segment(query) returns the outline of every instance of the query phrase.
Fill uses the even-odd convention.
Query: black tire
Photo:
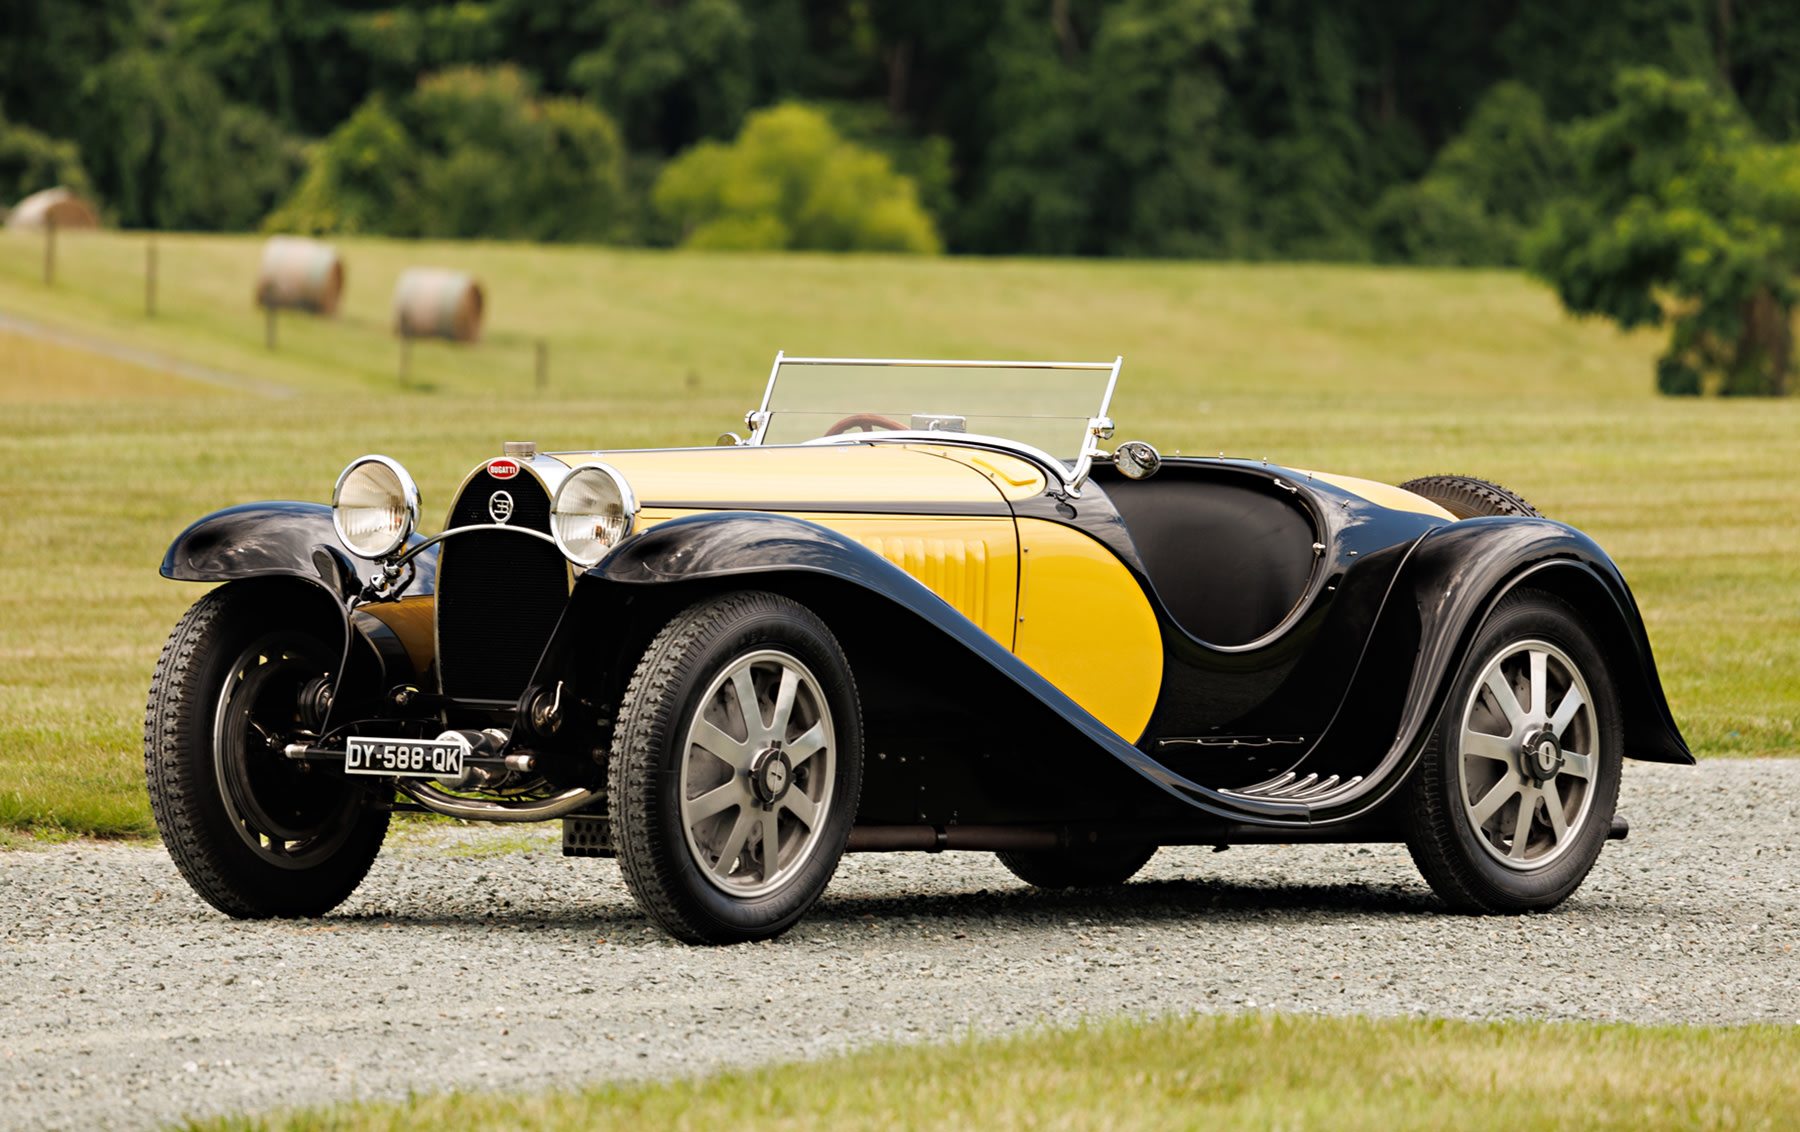
[[[385,836],[389,814],[369,808],[369,786],[332,771],[306,771],[280,752],[300,723],[299,691],[308,681],[334,670],[342,654],[337,630],[309,620],[280,594],[240,582],[210,592],[187,611],[168,638],[153,674],[145,717],[145,771],[152,811],[168,851],[185,879],[204,900],[237,918],[318,917],[346,899],[366,875]]]
[[[1521,496],[1497,484],[1467,476],[1455,475],[1437,475],[1411,480],[1398,486],[1403,489],[1438,503],[1458,519],[1486,516],[1543,517],[1541,513]]]
[[[1608,837],[1621,777],[1623,723],[1617,697],[1594,636],[1576,610],[1562,599],[1542,591],[1518,590],[1501,601],[1478,634],[1454,682],[1441,719],[1408,786],[1409,850],[1421,873],[1441,898],[1459,912],[1513,913],[1549,909],[1581,886]],[[1513,723],[1486,678],[1491,670],[1510,690],[1520,719]],[[1537,769],[1532,770],[1530,752],[1543,750],[1547,730],[1560,712],[1571,711]],[[1552,824],[1551,797],[1558,801],[1565,830],[1559,835]],[[1535,652],[1544,654],[1542,692],[1537,691]],[[1570,707],[1569,695],[1584,686],[1586,707]],[[1521,846],[1519,816],[1530,806]],[[1542,779],[1552,756],[1558,767]]]
[[[834,636],[822,621],[799,603],[775,594],[746,591],[698,602],[672,619],[647,648],[622,702],[608,772],[613,841],[626,883],[644,910],[671,935],[691,943],[723,944],[773,938],[799,921],[829,883],[847,842],[859,801],[862,771],[860,706],[853,677]],[[782,772],[779,793],[769,785],[776,753],[801,750],[816,733],[825,739]],[[740,674],[758,705],[757,736],[741,706],[730,716]],[[777,700],[765,710],[761,699],[791,672],[797,682],[784,718]],[[717,726],[715,744],[732,746],[716,758],[692,734],[702,726]],[[774,866],[767,865],[769,822],[774,823]],[[816,816],[813,827],[800,818],[800,803]]]
[[[1156,852],[1156,845],[1113,844],[1109,845],[1075,845],[1052,850],[1002,851],[995,853],[1000,862],[1019,879],[1033,886],[1050,889],[1111,887],[1125,883],[1147,863]]]

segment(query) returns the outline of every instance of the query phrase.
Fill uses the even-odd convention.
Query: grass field
[[[271,1117],[225,1120],[188,1126],[205,1132],[386,1132],[406,1128],[458,1128],[472,1132],[724,1128],[748,1130],[851,1129],[1239,1129],[1503,1132],[1573,1129],[1759,1129],[1789,1127],[1800,1106],[1800,1083],[1790,1070],[1800,1050],[1800,1030],[1770,1027],[1725,1030],[1217,1016],[1119,1023],[1068,1032],[920,1048],[876,1050],[817,1062],[677,1082],[514,1097],[465,1094],[416,1098],[402,1104],[357,1104]]]
[[[0,329],[0,763],[0,828],[126,836],[151,831],[139,764],[141,702],[161,639],[198,590],[156,576],[163,547],[187,522],[214,508],[258,498],[326,499],[338,469],[364,451],[388,452],[414,471],[434,525],[463,473],[510,438],[561,448],[707,442],[755,403],[775,349],[821,354],[1127,358],[1115,413],[1122,431],[1172,451],[1228,453],[1388,479],[1455,470],[1499,481],[1594,536],[1615,555],[1639,596],[1678,721],[1701,754],[1800,754],[1800,524],[1794,520],[1793,484],[1800,479],[1800,402],[1667,401],[1648,393],[1658,338],[1565,320],[1548,292],[1512,273],[1288,266],[691,255],[618,250],[345,241],[347,308],[335,322],[288,316],[272,354],[249,296],[260,241],[241,237],[161,237],[158,318],[144,318],[142,236],[64,234],[56,287],[43,287],[39,243],[11,232],[0,237],[0,313],[68,335],[93,337],[293,391],[287,399],[244,395]],[[386,311],[393,279],[406,264],[472,267],[489,289],[489,335],[479,347],[419,346],[409,389],[399,389]],[[550,347],[550,388],[533,391],[534,342]]]

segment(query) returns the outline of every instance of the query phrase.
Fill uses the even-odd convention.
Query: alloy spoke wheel
[[[1507,868],[1522,871],[1537,870],[1559,859],[1575,841],[1591,809],[1598,727],[1590,689],[1572,659],[1558,647],[1538,639],[1511,643],[1489,661],[1463,709],[1458,748],[1459,792],[1469,824],[1482,848]]]
[[[830,710],[818,679],[800,660],[783,650],[765,649],[736,658],[715,678],[701,699],[682,745],[680,768],[681,821],[687,846],[701,874],[714,886],[737,897],[752,897],[775,891],[802,869],[816,848],[831,805],[837,753]]]

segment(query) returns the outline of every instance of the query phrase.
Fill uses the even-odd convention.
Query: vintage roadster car
[[[1035,886],[1124,883],[1163,845],[1402,841],[1449,908],[1497,913],[1549,908],[1575,891],[1623,820],[1614,816],[1622,758],[1692,762],[1664,699],[1638,608],[1616,566],[1593,541],[1492,484],[1453,475],[1395,486],[1246,459],[1164,457],[1143,441],[1103,450],[1120,363],[949,362],[777,357],[761,406],[714,448],[555,453],[511,441],[467,475],[440,534],[421,536],[417,487],[393,459],[366,455],[344,469],[330,503],[253,502],[209,514],[178,535],[161,565],[167,578],[216,583],[175,626],[155,671],[145,720],[148,791],[169,852],[199,895],[234,917],[319,915],[347,898],[365,875],[397,810],[499,822],[562,820],[565,853],[615,857],[641,907],[675,937],[700,943],[766,939],[795,924],[827,885],[843,852],[985,850]]]

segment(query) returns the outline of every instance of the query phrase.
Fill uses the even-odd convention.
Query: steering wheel
[[[905,430],[907,426],[892,418],[878,413],[856,413],[844,417],[827,429],[824,435],[833,437],[856,428],[870,433],[878,428],[897,431]]]

